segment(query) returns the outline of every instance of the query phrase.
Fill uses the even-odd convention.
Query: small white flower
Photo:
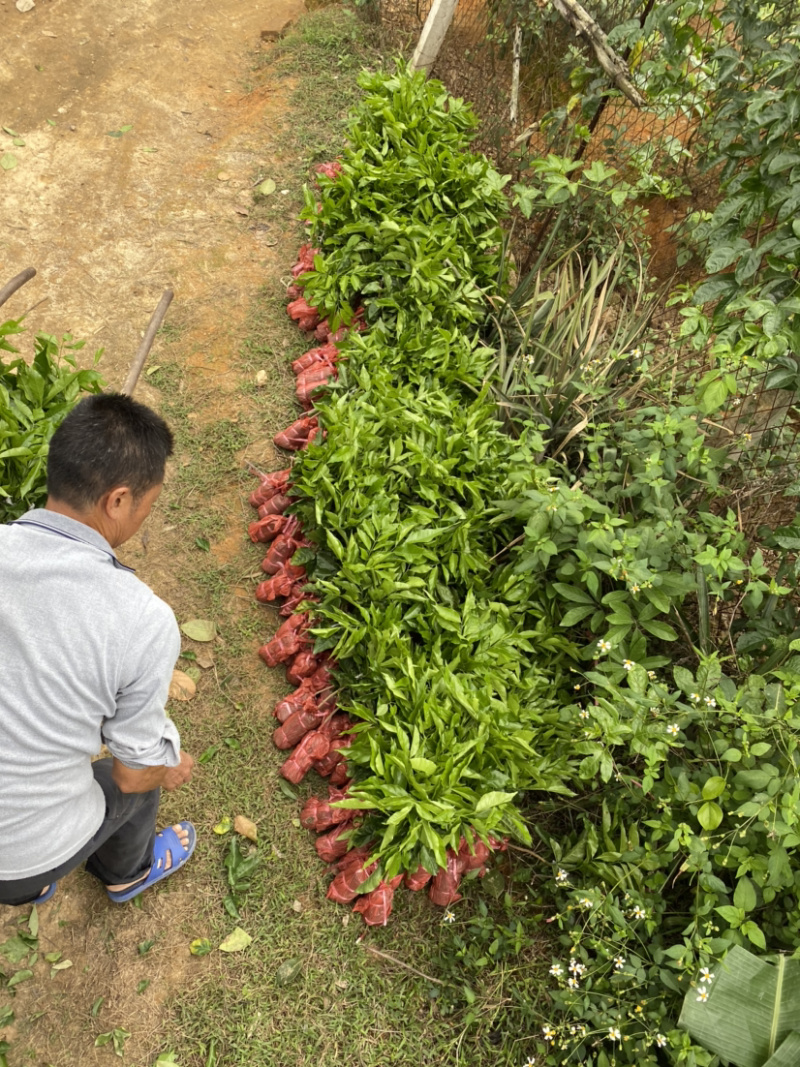
[[[579,988],[579,983],[577,978],[570,977],[567,981],[568,988],[573,989]]]
[[[649,679],[651,680],[655,680],[657,676],[655,671],[653,670],[648,670],[647,673]]]
[[[569,879],[569,874],[563,869],[559,868],[556,873],[555,879],[558,884],[564,884],[568,883]]]
[[[554,1041],[556,1035],[556,1031],[549,1025],[545,1025],[543,1028],[543,1037],[546,1042],[550,1042]]]
[[[588,720],[590,717],[590,712],[586,709],[581,709],[579,712],[579,717],[584,720]]]
[[[694,702],[699,702],[700,698],[699,694],[693,692],[689,694],[689,699]]]
[[[609,652],[612,646],[610,641],[600,639],[597,643],[598,650],[602,653]]]
[[[715,974],[711,973],[709,967],[703,967],[700,969],[699,980],[704,983],[711,982],[715,978]]]
[[[634,662],[628,659],[624,659],[622,663],[623,668],[627,671],[632,670],[635,665]]]
[[[579,976],[585,973],[586,969],[585,965],[577,960],[573,958],[570,962],[569,969],[573,974],[577,974]]]
[[[455,920],[455,915],[452,911],[448,910],[445,914],[443,918],[444,923],[452,924]]]
[[[680,731],[679,725],[675,724],[671,724],[666,726],[666,731],[669,735],[673,737],[677,737]]]
[[[619,956],[614,959],[614,965],[616,970],[620,970],[624,967],[626,960],[623,956]]]
[[[548,486],[548,490],[550,493],[554,493],[558,491],[559,486]]]
[[[572,687],[575,691],[579,691],[581,689],[581,685],[580,684],[576,684]]]
[[[609,1031],[609,1037],[612,1042],[621,1041],[621,1031],[616,1027],[612,1027]]]
[[[656,1033],[655,1039],[657,1046],[661,1048],[666,1047],[667,1043],[667,1039],[662,1033]]]
[[[535,1057],[529,1056],[524,1063],[522,1067],[535,1067],[536,1063]]]
[[[563,967],[559,964],[555,964],[550,967],[549,974],[555,977],[560,977],[563,973]]]
[[[698,994],[696,1000],[699,1002],[705,1003],[708,999],[709,991],[705,987],[701,985],[697,990]]]
[[[593,903],[588,897],[583,897],[578,900],[578,906],[583,907],[589,908],[593,907]]]
[[[641,588],[638,584],[634,583],[630,586],[630,591],[634,594],[638,594]]]
[[[706,696],[704,699],[705,704],[710,708],[716,708],[716,702],[713,697]]]

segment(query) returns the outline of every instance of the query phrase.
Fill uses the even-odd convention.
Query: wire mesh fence
[[[588,164],[597,159],[616,170],[615,182],[637,185],[636,211],[647,253],[650,276],[667,289],[679,277],[680,228],[699,211],[713,209],[719,197],[717,173],[705,169],[697,141],[709,100],[709,84],[692,55],[700,55],[721,28],[714,19],[695,19],[690,27],[693,40],[674,93],[637,107],[607,81],[576,93],[569,76],[592,52],[546,0],[460,0],[430,75],[441,80],[450,92],[469,101],[481,121],[475,145],[514,181],[526,181],[531,160],[554,151]],[[726,445],[735,459],[741,497],[754,509],[772,505],[776,496],[797,478],[800,422],[793,390],[765,388],[764,372],[753,367],[740,376],[738,393],[709,427],[717,443]],[[429,13],[432,0],[373,0],[373,8],[389,47],[410,54]],[[643,24],[658,0],[585,0],[583,6],[613,43],[617,27],[636,18]],[[515,253],[522,272],[534,262],[558,213],[553,211],[515,221]],[[670,345],[685,376],[702,374],[704,354],[690,349],[680,340],[677,315],[663,310],[658,323],[659,342]],[[643,63],[659,57],[629,48],[621,51],[635,81]],[[630,228],[632,215],[628,204],[605,223]],[[786,25],[798,22],[800,3],[787,0]],[[695,262],[681,280],[696,280],[700,266]],[[515,51],[520,59],[515,77]]]

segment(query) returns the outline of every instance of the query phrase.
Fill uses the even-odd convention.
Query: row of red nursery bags
[[[287,680],[298,688],[276,704],[274,714],[279,723],[272,737],[279,750],[293,750],[280,769],[282,776],[296,786],[311,769],[330,781],[328,798],[310,797],[301,814],[302,825],[317,832],[316,848],[320,858],[336,867],[326,896],[337,903],[352,903],[368,925],[386,925],[392,909],[394,893],[402,881],[409,890],[419,891],[430,884],[429,897],[443,908],[460,899],[458,890],[462,875],[475,869],[482,875],[492,850],[505,848],[505,843],[491,839],[488,845],[476,839],[471,849],[463,837],[458,851],[447,849],[447,865],[433,875],[420,865],[416,872],[401,874],[365,893],[359,892],[377,869],[377,861],[369,862],[372,850],[369,844],[355,848],[350,845],[350,831],[357,827],[363,812],[332,807],[334,803],[348,799],[352,776],[346,754],[353,740],[351,719],[339,711],[332,673],[336,666],[326,651],[315,656],[310,635],[314,597],[307,589],[306,567],[290,562],[299,548],[315,548],[304,536],[298,517],[285,514],[292,501],[291,468],[261,476],[259,487],[249,497],[259,516],[248,528],[252,542],[270,544],[261,566],[269,577],[258,585],[255,597],[264,604],[283,598],[280,614],[286,618],[272,639],[259,649],[259,655],[270,668],[285,663]],[[337,376],[338,346],[349,329],[364,330],[363,309],[357,309],[350,327],[340,327],[335,331],[303,297],[300,276],[314,269],[314,258],[320,251],[305,243],[291,272],[295,282],[288,287],[288,315],[319,343],[293,362],[297,397],[306,414],[274,437],[275,446],[291,451],[305,449],[321,431],[314,412],[312,394]],[[333,170],[329,176],[335,176],[337,163],[322,165]]]

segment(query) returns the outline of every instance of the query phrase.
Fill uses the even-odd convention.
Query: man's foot
[[[182,822],[157,832],[155,840],[153,854],[153,862],[146,875],[132,882],[121,885],[107,886],[108,895],[114,902],[125,902],[133,898],[154,884],[178,870],[190,858],[196,843],[196,834],[191,822]]]
[[[185,824],[174,824],[171,828],[176,834],[185,853],[189,852],[190,844],[190,834]],[[128,889],[146,880],[150,876],[151,867],[141,876],[135,880],[127,883],[116,885],[109,885],[106,887],[109,891],[116,892],[120,892]],[[167,848],[165,854],[163,867],[165,871],[169,871],[173,866],[172,852],[172,848]]]
[[[56,892],[57,885],[57,881],[44,887],[32,903],[36,904],[40,904],[50,900]]]

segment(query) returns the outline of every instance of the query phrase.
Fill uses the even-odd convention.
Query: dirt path
[[[169,360],[185,372],[187,418],[201,425],[237,424],[241,369],[230,364],[246,332],[246,320],[256,291],[285,271],[292,248],[278,246],[297,209],[278,189],[268,210],[253,210],[253,181],[269,175],[271,160],[264,156],[264,126],[280,126],[286,86],[252,89],[249,56],[260,48],[260,31],[279,28],[301,12],[302,0],[239,0],[103,3],[98,0],[38,0],[32,12],[21,14],[10,0],[0,0],[0,127],[0,156],[11,153],[17,165],[0,171],[0,281],[33,264],[39,275],[2,309],[11,317],[42,301],[28,316],[29,328],[85,338],[90,348],[106,348],[100,369],[111,387],[120,387],[142,331],[164,287],[176,290],[165,333],[157,342],[149,366]],[[202,846],[197,870],[137,908],[111,910],[100,889],[78,871],[64,881],[54,902],[41,909],[38,959],[28,960],[35,977],[0,996],[0,1037],[13,1042],[8,1061],[62,1064],[112,1062],[111,1047],[94,1048],[94,1036],[127,1026],[126,1062],[142,1063],[160,1043],[166,998],[178,994],[213,965],[188,954],[188,939],[206,932],[186,923],[203,909]],[[179,558],[181,527],[167,505],[151,520],[149,553],[138,539],[125,550],[147,582],[179,611],[200,608],[185,589],[187,565]],[[225,564],[243,546],[243,509],[235,485],[224,502],[229,527],[214,538],[209,563]],[[136,396],[163,409],[172,379],[144,377]],[[0,908],[0,944],[15,935],[27,909]],[[188,800],[194,818],[207,829],[218,816],[196,791]],[[274,455],[268,436],[247,453],[258,462],[272,462]],[[44,953],[54,952],[72,965],[50,975]],[[3,1030],[3,1005],[7,1001],[17,1020]],[[229,597],[242,603],[251,592],[233,588]]]
[[[26,146],[16,147],[7,133],[0,134],[0,153],[11,153],[19,162],[0,174],[0,278],[9,276],[22,266],[35,265],[40,275],[8,309],[13,314],[46,297],[30,321],[48,332],[66,330],[106,349],[103,366],[108,382],[120,384],[143,327],[165,286],[175,287],[177,313],[214,347],[221,298],[228,324],[244,312],[248,294],[261,283],[272,243],[268,231],[248,226],[252,176],[257,169],[270,170],[257,141],[264,114],[274,103],[268,94],[248,93],[248,54],[260,47],[260,30],[279,27],[302,10],[302,0],[217,0],[212,5],[191,0],[136,0],[120,5],[91,0],[41,0],[30,13],[20,14],[11,0],[0,0],[0,35],[4,43],[0,66],[0,124],[20,135]]]

